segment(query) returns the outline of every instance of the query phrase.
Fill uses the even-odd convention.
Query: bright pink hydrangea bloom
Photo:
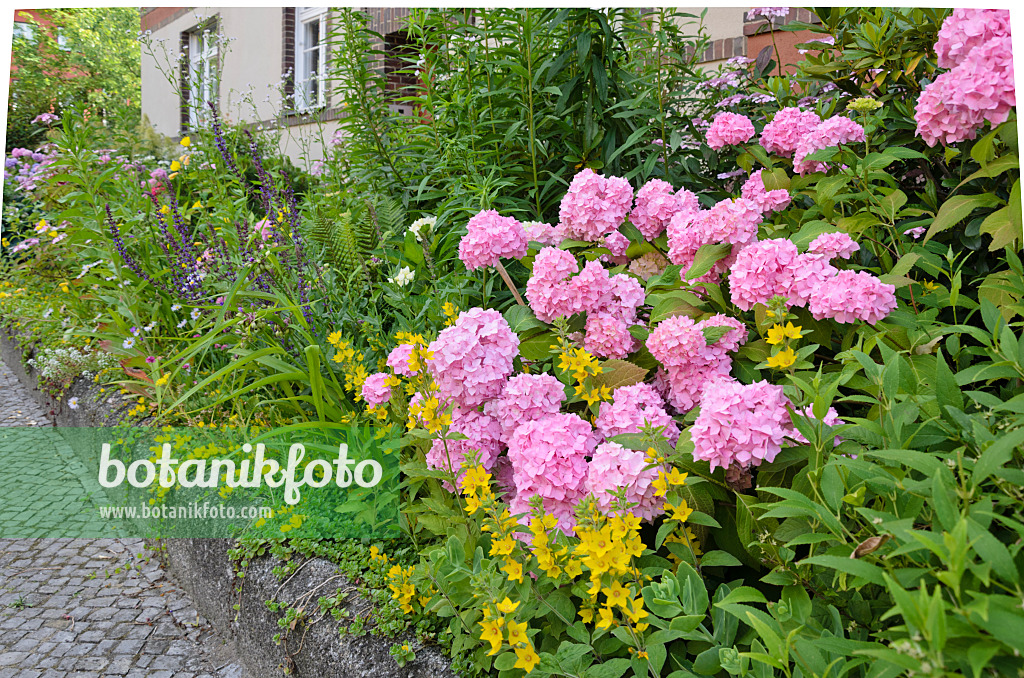
[[[728,376],[731,368],[731,361],[727,352],[734,350],[746,340],[747,330],[741,321],[721,315],[695,323],[689,316],[674,316],[662,321],[648,337],[646,345],[651,354],[664,366],[669,388],[668,401],[677,411],[687,412],[699,403],[701,390],[708,381]],[[702,331],[705,327],[728,326],[733,328],[717,341],[709,345]]]
[[[685,194],[694,195],[688,191],[681,191],[678,197],[674,189],[669,183],[659,179],[651,179],[637,191],[633,209],[629,216],[631,223],[649,240],[653,240],[664,232],[674,214],[683,209],[689,208],[696,209],[699,205],[690,203]]]
[[[953,68],[963,62],[972,50],[988,42],[993,38],[1010,36],[1010,19],[1008,10],[989,9],[957,8],[945,19],[937,37],[937,41],[934,47],[937,55],[937,65],[941,68]]]
[[[532,221],[534,222],[523,222],[522,225],[528,241],[535,241],[547,246],[557,246],[562,241],[562,234],[553,226],[546,223]]]
[[[620,434],[637,433],[644,424],[655,427],[664,426],[665,437],[671,445],[675,446],[680,433],[677,425],[665,409],[663,399],[652,385],[643,383],[615,388],[612,402],[604,402],[600,404],[599,413],[595,421],[595,427],[601,436],[608,439]]]
[[[931,147],[938,143],[948,144],[975,138],[977,131],[986,121],[995,126],[1005,121],[1016,103],[1012,55],[1011,38],[1007,36],[992,39],[971,51],[959,66],[937,77],[934,82],[926,86],[919,99],[915,111],[918,133]]]
[[[461,239],[459,247],[459,257],[470,271],[481,267],[497,265],[502,257],[511,258],[519,258],[525,255],[528,248],[527,236],[521,224],[513,217],[501,217],[496,210],[486,210],[479,213],[470,219],[467,225],[468,234]]]
[[[744,246],[756,240],[758,227],[762,221],[762,215],[756,204],[744,198],[720,201],[709,210],[702,210],[695,212],[681,212],[674,216],[668,228],[669,259],[675,264],[683,266],[682,277],[692,264],[701,244],[728,243],[738,246],[733,248],[733,254],[718,262],[709,273],[696,279],[700,282],[717,282],[720,276],[731,266],[738,251]]]
[[[411,344],[398,344],[389,354],[387,361],[387,365],[392,368],[396,374],[404,376],[413,376],[419,373],[410,367],[410,359],[414,346]]]
[[[587,168],[578,173],[573,179],[561,203],[559,215],[560,222],[566,229],[571,238],[592,242],[596,242],[619,227],[623,222],[632,205],[633,191],[627,180],[617,177],[604,177]]]
[[[565,396],[564,387],[558,379],[549,374],[520,374],[508,380],[500,397],[485,404],[484,411],[497,419],[500,425],[503,438],[506,441],[520,424],[538,419],[548,415],[558,413]]]
[[[882,283],[878,278],[864,271],[842,270],[830,278],[810,295],[808,307],[815,319],[830,318],[840,323],[849,323],[860,320],[873,324],[884,318],[897,307],[894,285]]]
[[[826,425],[831,426],[838,426],[846,423],[839,418],[837,411],[830,406],[825,416],[821,421]],[[794,426],[792,431],[788,436],[800,444],[809,444],[808,439]],[[797,410],[797,414],[815,422],[816,418],[813,412],[813,405],[810,405],[801,410]],[[838,446],[842,441],[841,436],[835,436],[834,442],[834,446]]]
[[[637,310],[646,301],[646,295],[643,285],[634,278],[625,274],[617,274],[610,277],[611,299],[606,305],[598,310],[616,316],[629,325],[634,324]]]
[[[865,141],[865,132],[863,127],[854,121],[841,116],[834,116],[824,121],[811,132],[803,137],[798,143],[794,158],[794,171],[800,174],[804,174],[828,170],[828,163],[806,160],[806,156],[816,151],[836,146]]]
[[[628,238],[617,230],[605,237],[604,242],[605,246],[609,249],[611,262],[616,265],[625,265],[629,260],[626,255],[630,242]]]
[[[808,252],[826,256],[829,260],[837,258],[849,259],[853,253],[860,249],[860,245],[847,234],[842,232],[834,232],[832,233],[824,233],[813,240],[808,247]]]
[[[767,191],[763,182],[762,170],[758,170],[750,176],[741,189],[741,197],[751,201],[756,204],[762,214],[783,209],[791,202],[791,197],[786,189],[775,189],[771,191]]]
[[[587,457],[593,454],[597,441],[590,423],[573,414],[553,414],[518,426],[509,441],[508,455],[513,467],[513,477],[516,488],[516,496],[510,507],[512,514],[529,513],[529,499],[536,495],[542,497],[545,511],[557,517],[562,532],[571,533],[575,526],[574,507],[585,494],[584,488],[588,470]]]
[[[780,238],[760,241],[741,249],[730,270],[729,278],[731,299],[736,306],[745,311],[749,310],[756,304],[766,304],[775,295],[789,296],[794,274],[793,266],[799,254],[797,247],[789,239]]]
[[[829,264],[827,258],[821,255],[802,253],[793,261],[792,282],[788,291],[779,291],[778,294],[782,294],[788,297],[792,306],[802,307],[807,305],[809,301],[825,284],[829,280],[838,273],[838,269]]]
[[[793,107],[781,109],[775,116],[773,120],[764,127],[760,138],[761,144],[767,152],[776,154],[782,157],[791,157],[802,139],[813,131],[821,122],[820,117],[813,112],[805,112]]]
[[[707,133],[707,143],[710,148],[718,150],[726,146],[744,143],[753,137],[755,133],[754,126],[748,117],[739,114],[728,112],[721,112],[716,114]]]
[[[532,274],[526,285],[526,298],[538,319],[549,323],[558,317],[571,315],[579,311],[575,304],[572,285],[568,281],[569,277],[580,269],[575,258],[570,252],[553,247],[546,247],[539,252],[534,261]]]
[[[653,484],[658,479],[658,467],[648,468],[645,453],[638,450],[628,449],[618,444],[606,442],[598,445],[589,464],[585,485],[585,492],[594,496],[598,505],[603,511],[621,515],[621,511],[610,511],[610,506],[618,500],[613,493],[618,494],[620,490],[625,489],[624,497],[632,506],[627,512],[646,520],[651,520],[662,513],[663,500],[655,496],[656,489]]]
[[[492,468],[502,449],[501,438],[501,427],[496,419],[475,409],[455,406],[452,411],[451,431],[465,435],[467,439],[449,440],[434,440],[425,458],[427,467],[455,473],[458,479],[463,475],[462,466],[478,452],[481,465],[488,470]],[[449,491],[453,490],[452,485],[445,480],[444,485]]]
[[[584,348],[598,357],[618,359],[622,359],[635,349],[635,341],[629,331],[629,326],[620,317],[604,312],[588,313],[585,327]]]
[[[518,354],[519,339],[498,311],[474,308],[460,314],[454,325],[443,330],[429,346],[434,358],[428,363],[441,399],[469,407],[474,407],[501,395],[507,378],[513,371],[513,360]]]
[[[361,393],[362,397],[367,404],[372,407],[376,407],[389,401],[391,394],[391,389],[388,383],[390,375],[386,373],[375,373],[366,378],[361,389]]]
[[[761,381],[746,385],[731,379],[721,379],[708,383],[702,393],[700,411],[690,431],[694,447],[694,459],[709,461],[711,470],[721,467],[728,468],[733,462],[742,466],[759,465],[765,461],[771,462],[781,450],[784,439],[791,432],[791,421],[786,407],[789,402],[781,387]]]
[[[592,312],[603,308],[611,302],[613,293],[612,284],[608,272],[599,260],[589,260],[584,266],[580,273],[570,280],[572,299],[572,306],[579,311]]]

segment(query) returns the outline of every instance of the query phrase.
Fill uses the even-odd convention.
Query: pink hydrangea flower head
[[[791,157],[796,150],[801,139],[813,131],[821,122],[820,117],[813,112],[806,112],[791,107],[780,110],[775,116],[772,121],[765,126],[760,137],[761,144],[767,152],[776,154],[782,157]]]
[[[632,205],[633,191],[627,180],[617,177],[603,177],[587,167],[574,177],[561,203],[559,217],[571,238],[592,242],[596,242],[619,227],[623,222]]]
[[[663,233],[674,214],[685,207],[683,200],[677,196],[675,190],[669,183],[659,179],[651,179],[637,191],[634,206],[629,217],[631,222],[648,240],[652,240],[659,236]]]
[[[787,239],[782,238],[759,241],[744,248],[738,254],[730,270],[729,281],[732,301],[741,309],[745,311],[749,310],[756,304],[766,304],[775,295],[789,295],[793,281],[794,263],[799,254],[797,246]]]
[[[694,459],[708,461],[712,471],[719,467],[727,468],[734,463],[743,466],[757,466],[766,461],[771,463],[781,450],[785,436],[790,435],[791,423],[787,408],[788,400],[784,395],[782,386],[773,385],[764,380],[746,385],[731,379],[718,379],[708,383],[702,394],[700,411],[690,431],[694,447]]]
[[[744,198],[720,201],[709,210],[702,210],[695,212],[682,212],[674,216],[668,227],[669,259],[674,263],[682,266],[681,276],[685,277],[686,272],[693,263],[700,246],[705,244],[724,243],[736,245],[731,255],[721,260],[706,274],[697,278],[698,282],[716,283],[721,275],[731,266],[738,250],[756,240],[758,228],[762,220],[762,213],[755,203]]]
[[[475,409],[455,406],[452,411],[451,431],[465,435],[467,439],[449,440],[434,440],[430,449],[426,455],[427,468],[444,470],[455,474],[460,479],[463,473],[460,469],[478,452],[481,465],[488,471],[492,468],[502,449],[501,438],[501,428],[496,419]],[[444,485],[450,492],[454,488],[445,480]]]
[[[532,221],[522,223],[527,240],[531,242],[538,242],[547,246],[557,246],[563,238],[556,228],[549,224],[541,222]]]
[[[838,269],[831,265],[826,256],[808,253],[802,253],[797,256],[793,262],[792,273],[792,282],[788,292],[777,292],[788,297],[790,305],[798,307],[806,306],[812,297],[819,292],[826,282],[838,273]]]
[[[599,260],[591,260],[586,263],[580,273],[570,280],[573,297],[573,307],[581,311],[594,312],[602,309],[611,302],[613,293],[612,283],[608,272]]]
[[[558,413],[565,396],[564,387],[555,377],[549,374],[520,374],[508,380],[500,397],[485,404],[484,411],[493,416],[500,424],[503,440],[507,441],[514,431],[520,424],[538,419],[548,415]]]
[[[635,341],[629,332],[628,325],[620,317],[604,312],[588,313],[585,329],[584,342],[584,348],[589,352],[599,357],[618,359],[623,359],[634,350]]]
[[[654,483],[658,477],[658,467],[648,468],[645,452],[625,448],[619,444],[607,442],[598,445],[589,464],[585,487],[586,493],[594,496],[598,505],[604,512],[621,513],[620,511],[609,511],[612,504],[618,501],[616,496],[621,490],[625,490],[624,497],[632,506],[627,512],[646,520],[651,520],[662,512],[661,508],[663,500],[655,496],[656,489]]]
[[[624,259],[630,243],[627,237],[618,231],[614,231],[605,237],[604,244],[609,250],[616,263],[627,263],[619,260]]]
[[[388,382],[391,377],[386,373],[376,373],[367,377],[363,384],[361,391],[362,397],[367,404],[372,407],[376,407],[389,401],[391,394],[391,389]]]
[[[1010,23],[1008,10],[990,9],[957,8],[945,19],[937,37],[935,49],[938,58],[937,65],[941,68],[954,68],[966,59],[971,50],[988,42],[993,38],[1010,36]]]
[[[553,247],[546,247],[539,252],[534,261],[532,274],[526,285],[526,298],[538,319],[549,323],[558,317],[568,316],[581,311],[576,305],[576,297],[573,286],[568,280],[571,275],[579,270],[579,264],[570,252]]]
[[[839,418],[837,411],[830,406],[825,416],[821,421],[826,425],[831,426],[838,426],[846,423]],[[789,436],[798,443],[803,444],[809,444],[808,439],[794,426]],[[813,412],[813,405],[810,405],[801,410],[797,410],[797,414],[815,422],[816,418]],[[838,446],[842,441],[841,436],[835,436],[834,442],[834,446]]]
[[[706,136],[708,146],[714,150],[718,150],[730,145],[742,144],[751,139],[755,133],[754,126],[748,117],[739,114],[728,112],[719,112],[714,118]]]
[[[741,320],[722,314],[716,314],[696,323],[696,327],[701,330],[712,327],[721,327],[732,328],[727,331],[710,347],[713,352],[718,353],[735,351],[746,342],[748,335],[748,328]]]
[[[701,391],[708,381],[728,376],[731,369],[731,360],[727,353],[738,347],[746,338],[746,329],[738,320],[719,315],[697,323],[687,316],[674,316],[662,321],[648,337],[646,345],[651,354],[664,366],[669,389],[667,400],[677,411],[686,412],[699,403]],[[729,326],[733,328],[717,341],[709,343],[702,330],[713,326]]]
[[[400,344],[390,351],[386,363],[396,374],[404,376],[413,376],[418,374],[418,370],[413,370],[410,366],[410,360],[414,347],[412,344]]]
[[[826,256],[829,260],[837,258],[849,259],[853,253],[860,249],[860,245],[847,234],[842,232],[834,232],[832,233],[824,233],[813,240],[808,247],[808,252]]]
[[[542,418],[524,423],[516,428],[509,442],[508,455],[513,467],[513,478],[516,488],[516,496],[510,507],[513,514],[529,513],[529,499],[536,495],[542,497],[545,510],[556,517],[563,532],[570,533],[575,527],[574,507],[584,495],[588,468],[586,458],[595,452],[597,441],[590,423],[573,414],[553,414]]]
[[[600,404],[599,413],[595,421],[595,426],[598,432],[603,438],[608,439],[621,434],[636,433],[645,425],[656,427],[663,426],[666,438],[673,447],[678,439],[680,431],[676,423],[666,411],[664,401],[653,385],[642,383],[615,388],[612,402],[604,402]]]
[[[488,309],[474,308],[460,314],[454,325],[443,330],[428,347],[433,356],[428,365],[442,399],[468,407],[475,407],[501,395],[507,378],[513,371],[513,360],[518,354],[519,339],[499,312]]]
[[[751,201],[756,204],[763,215],[773,211],[778,211],[784,208],[792,201],[788,191],[784,189],[775,189],[771,191],[767,191],[763,182],[762,170],[758,170],[750,176],[741,189],[741,197]]]
[[[926,86],[919,99],[915,111],[918,133],[931,147],[939,142],[948,144],[975,138],[977,131],[986,121],[995,126],[1005,121],[1016,103],[1013,68],[1011,38],[1006,36],[994,38],[970,51],[966,58],[954,69],[937,77],[935,81]]]
[[[617,274],[610,277],[611,299],[598,311],[610,314],[620,319],[628,325],[635,324],[637,309],[645,303],[646,293],[643,286],[634,278],[625,274]]]
[[[897,307],[894,285],[883,283],[876,277],[864,271],[842,270],[825,282],[810,298],[808,307],[815,319],[830,318],[840,323],[849,323],[860,320],[873,324],[884,318]]]
[[[801,175],[821,171],[826,171],[828,167],[827,163],[806,160],[806,156],[816,151],[836,146],[849,144],[855,142],[863,143],[865,139],[865,132],[863,127],[851,119],[841,116],[834,116],[824,121],[811,132],[803,137],[798,144],[794,157],[794,170]]]
[[[459,257],[470,271],[483,267],[497,265],[501,258],[521,258],[526,254],[528,247],[526,232],[518,221],[511,217],[502,217],[494,210],[486,210],[479,213],[470,219],[467,225],[467,235],[462,238],[459,247]]]

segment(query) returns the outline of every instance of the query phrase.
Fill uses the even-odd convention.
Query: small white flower
[[[145,332],[149,332],[153,330],[156,325],[156,322],[152,322],[148,324],[143,328]]]
[[[51,307],[46,310],[42,315],[43,319],[47,319],[51,316],[53,312],[53,308]]]
[[[388,282],[395,284],[401,287],[404,287],[413,282],[415,275],[413,271],[408,266],[401,268],[396,276],[389,278]]]
[[[77,397],[73,397],[69,399],[68,404],[69,408],[73,410],[78,409],[78,399]]]
[[[201,311],[197,308],[195,308],[191,311],[190,316],[192,320],[198,320],[201,316]]]
[[[135,342],[135,337],[127,337],[123,342],[123,348],[130,349],[134,346]]]
[[[176,327],[180,329],[184,327],[187,323],[187,319],[183,319],[178,323]]]
[[[180,304],[173,304],[169,309],[173,312],[180,310],[181,306]]]
[[[426,226],[428,230],[433,228],[436,223],[436,217],[432,216],[428,217],[424,217],[415,221],[409,226],[408,231],[413,234],[418,242],[423,242],[423,227]]]

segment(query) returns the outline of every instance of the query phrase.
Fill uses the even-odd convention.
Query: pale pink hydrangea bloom
[[[599,357],[617,359],[623,359],[634,350],[635,341],[629,331],[629,327],[626,322],[619,317],[606,312],[588,313],[585,327],[584,348],[589,352]]]
[[[847,234],[842,232],[834,232],[821,234],[811,242],[808,248],[808,252],[826,256],[829,260],[837,258],[849,259],[854,252],[860,250],[860,245]]]
[[[797,247],[789,239],[780,238],[760,241],[743,248],[739,253],[730,270],[729,278],[731,299],[736,306],[745,311],[749,310],[756,304],[766,304],[773,296],[780,295],[789,296],[794,274],[794,264],[799,254]]]
[[[662,513],[663,500],[655,496],[656,489],[654,483],[658,477],[658,467],[648,467],[645,453],[638,450],[628,449],[618,444],[608,442],[598,445],[589,464],[585,487],[586,493],[594,496],[597,504],[605,512],[609,512],[619,515],[621,511],[610,512],[610,506],[618,500],[615,495],[625,488],[624,499],[633,505],[627,512],[646,520],[651,520]]]
[[[788,290],[776,292],[789,298],[790,305],[800,307],[806,306],[811,298],[818,293],[825,283],[838,273],[838,269],[829,264],[827,258],[821,255],[802,253],[796,257],[793,263],[793,272],[792,283]]]
[[[718,379],[707,384],[701,398],[701,409],[690,431],[694,447],[694,459],[708,461],[712,471],[719,467],[727,468],[734,463],[743,466],[757,466],[766,461],[771,463],[781,450],[784,439],[791,432],[791,422],[787,408],[788,400],[784,395],[782,386],[773,385],[764,380],[746,385],[731,379]]]
[[[433,356],[428,365],[435,382],[441,399],[469,407],[474,407],[501,395],[507,378],[513,371],[513,360],[518,354],[519,339],[499,312],[490,309],[474,308],[460,314],[454,325],[443,330],[428,347]]]
[[[538,419],[548,415],[558,413],[565,396],[564,387],[558,379],[549,374],[520,374],[508,380],[500,397],[485,404],[484,411],[494,417],[500,423],[503,440],[506,441],[520,424]]]
[[[682,209],[686,208],[686,196],[677,196],[674,188],[669,183],[659,179],[651,179],[637,191],[633,209],[629,216],[631,222],[644,236],[648,240],[652,240],[659,236],[663,233],[674,214]],[[694,209],[698,206],[693,204]]]
[[[538,242],[546,246],[557,246],[562,240],[561,233],[553,226],[546,223],[534,221],[522,223],[528,242]]]
[[[821,421],[826,425],[831,426],[838,426],[846,423],[839,418],[837,411],[830,406],[825,416]],[[800,444],[809,444],[808,439],[794,426],[792,431],[788,436]],[[797,410],[798,416],[800,415],[813,421],[816,420],[813,411],[813,405],[809,405],[801,410]],[[835,436],[834,442],[834,446],[838,446],[842,441],[841,436]]]
[[[824,121],[811,132],[803,137],[798,143],[794,158],[794,171],[800,174],[804,174],[828,170],[828,163],[806,160],[806,156],[816,151],[836,146],[865,141],[865,132],[863,127],[851,119],[840,116],[834,116]]]
[[[605,255],[612,264],[617,265],[625,265],[630,261],[626,255],[630,242],[627,237],[618,231],[615,231],[605,237],[604,244],[610,251],[610,255]]]
[[[604,308],[612,301],[613,289],[609,274],[600,261],[596,260],[589,260],[584,266],[580,273],[570,280],[573,307],[579,311],[585,311],[589,312]]]
[[[1009,36],[994,38],[970,51],[966,58],[954,69],[937,77],[934,82],[926,86],[919,99],[915,111],[918,134],[932,147],[938,142],[948,144],[975,138],[977,129],[987,121],[994,126],[1005,121],[1016,104],[1011,41]]]
[[[571,533],[575,525],[574,508],[585,493],[585,483],[588,471],[587,457],[593,454],[597,440],[590,423],[573,414],[552,414],[537,420],[526,422],[516,428],[509,442],[508,456],[512,464],[516,495],[510,506],[512,514],[529,513],[529,500],[536,495],[542,497],[545,511],[557,517],[562,532]]]
[[[919,226],[908,229],[902,233],[905,235],[909,235],[915,239],[915,240],[920,238],[926,233],[927,229],[923,226]]]
[[[479,453],[480,464],[488,471],[492,468],[502,449],[501,438],[501,428],[497,420],[472,408],[462,408],[457,406],[452,409],[452,423],[449,431],[465,435],[467,439],[449,440],[434,440],[425,457],[427,467],[455,473],[458,479],[465,473],[461,469],[473,455]],[[453,490],[449,482],[444,481],[444,485],[449,491]]]
[[[937,65],[941,68],[953,68],[960,64],[974,48],[986,43],[993,38],[1010,36],[1010,24],[1009,11],[996,9],[956,8],[944,21],[938,34],[935,49],[937,56]]]
[[[668,228],[669,259],[674,263],[682,266],[681,276],[685,277],[686,272],[693,263],[695,256],[701,245],[716,243],[727,243],[735,245],[732,254],[716,263],[709,273],[697,278],[698,282],[716,283],[721,275],[730,267],[740,249],[756,240],[758,227],[762,221],[762,215],[756,204],[744,198],[720,201],[709,210],[694,212],[682,212],[674,216]]]
[[[668,264],[668,260],[660,253],[655,251],[651,251],[643,254],[629,263],[628,272],[645,280],[649,280],[653,276],[661,274]]]
[[[390,352],[386,362],[396,374],[404,376],[413,376],[419,373],[418,370],[413,370],[410,366],[410,360],[414,347],[412,344],[399,344]]]
[[[470,219],[467,225],[467,235],[461,239],[459,247],[459,257],[470,271],[487,266],[494,266],[499,263],[501,258],[521,258],[526,254],[528,247],[526,234],[521,224],[513,217],[502,217],[496,210],[486,210],[479,213]]]
[[[372,407],[376,407],[389,401],[391,394],[391,389],[388,383],[390,375],[386,373],[375,373],[366,378],[361,389],[361,395],[368,405]]]
[[[706,136],[708,146],[714,150],[718,150],[726,146],[744,143],[752,138],[755,133],[754,126],[748,117],[739,114],[728,112],[719,112],[714,118]]]
[[[884,318],[897,307],[894,285],[882,283],[878,278],[864,271],[842,270],[828,280],[810,296],[808,307],[815,319],[830,318],[840,323],[848,323],[860,320],[873,324]]]
[[[559,216],[560,222],[565,228],[570,237],[590,242],[596,242],[619,227],[623,222],[632,205],[633,195],[632,189],[627,180],[617,177],[603,177],[587,167],[575,176],[561,202]]]
[[[539,252],[534,260],[532,274],[526,285],[526,297],[537,318],[544,322],[552,322],[555,318],[572,315],[580,310],[574,304],[575,294],[568,280],[570,276],[579,270],[578,262],[570,252],[553,247],[546,247]]]
[[[690,410],[699,403],[700,393],[706,382],[729,375],[732,364],[727,352],[734,350],[746,340],[747,329],[741,321],[721,315],[717,315],[697,323],[687,316],[674,316],[662,321],[648,337],[646,345],[651,354],[664,366],[669,388],[668,402],[677,410],[683,412]],[[733,328],[716,342],[709,345],[702,331],[705,327],[728,326]]]
[[[795,107],[781,109],[775,116],[773,120],[764,127],[760,138],[761,144],[767,152],[776,154],[782,157],[791,157],[796,150],[798,145],[802,138],[812,132],[821,122],[820,117],[813,112],[804,112]]]
[[[763,182],[762,170],[756,170],[744,184],[741,190],[741,197],[749,200],[756,204],[762,214],[783,209],[792,201],[787,189],[776,189],[767,191]]]
[[[669,443],[674,446],[679,438],[680,430],[670,415],[666,412],[663,399],[652,385],[643,383],[615,388],[612,402],[602,402],[599,407],[599,413],[595,420],[595,426],[599,434],[606,439],[622,434],[637,433],[644,424],[655,427],[664,426],[664,434]]]

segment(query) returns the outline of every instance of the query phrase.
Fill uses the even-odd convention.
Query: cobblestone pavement
[[[39,678],[117,676],[156,678],[249,678],[234,660],[231,646],[215,635],[184,593],[168,580],[157,561],[138,539],[0,539],[0,678]],[[0,360],[0,426],[48,426],[46,416],[5,365]],[[61,490],[74,492],[70,485]]]

